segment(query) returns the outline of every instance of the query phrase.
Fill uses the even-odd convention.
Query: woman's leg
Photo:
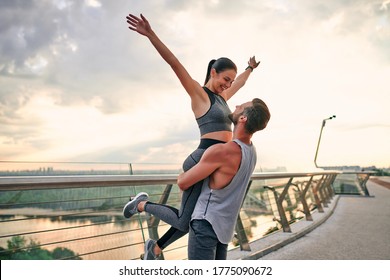
[[[144,211],[149,213],[169,224],[173,227],[179,230],[188,233],[189,222],[201,190],[201,182],[193,186],[189,189],[183,192],[182,197],[182,201],[180,210],[167,205],[154,203],[152,202],[147,202],[144,207]]]
[[[201,190],[202,183],[203,181],[199,182],[183,193],[182,202],[180,212],[176,209],[170,209],[170,211],[167,211],[158,204],[149,203],[149,202],[145,204],[145,211],[152,214],[155,213],[154,215],[164,221],[169,223],[172,227],[156,242],[160,249],[163,249],[175,241],[187,234],[189,229],[189,223],[198,198]],[[177,214],[172,214],[175,212]]]
[[[145,211],[154,215],[172,226],[157,242],[160,249],[163,249],[186,234],[188,233],[190,220],[197,201],[200,194],[203,181],[197,183],[187,190],[182,193],[181,206],[179,211],[175,208],[165,205],[157,204],[149,202],[145,203]],[[215,144],[222,143],[221,141],[209,139],[202,139],[198,148],[190,155],[186,159],[183,164],[183,170],[186,171],[188,170],[198,163],[204,152],[207,148]]]
[[[180,210],[169,206],[148,202],[144,206],[145,211],[159,218],[172,226],[157,242],[157,245],[162,249],[166,248],[169,245],[183,236],[188,233],[188,229],[191,216],[200,193],[201,189],[202,181],[201,181],[182,193],[181,205]],[[197,149],[186,159],[183,165],[183,170],[188,170],[199,161],[205,149]]]

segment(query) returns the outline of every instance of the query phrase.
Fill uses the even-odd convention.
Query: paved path
[[[384,186],[386,184],[377,184],[375,179],[369,181],[367,184],[371,197],[346,196],[340,196],[336,206],[332,215],[329,216],[326,221],[302,237],[277,250],[265,255],[258,259],[265,260],[390,260],[390,190]]]

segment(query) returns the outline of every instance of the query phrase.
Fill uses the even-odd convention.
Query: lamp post
[[[319,168],[319,165],[318,167],[316,160],[317,162],[317,157],[320,143],[323,129],[327,120],[330,120],[336,118],[336,116],[334,115],[330,117],[323,120],[322,123],[322,124],[319,137],[317,147],[315,156],[314,161],[316,167]]]

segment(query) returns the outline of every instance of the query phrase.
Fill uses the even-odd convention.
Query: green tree
[[[62,247],[58,247],[53,250],[52,255],[53,259],[64,259],[68,258],[80,260],[82,258],[78,257],[75,257],[75,253],[69,249],[67,248]]]
[[[31,239],[30,239],[29,243],[24,237],[20,236],[15,236],[7,241],[7,246],[8,250],[0,247],[0,260],[41,260],[64,259],[81,259],[80,257],[76,257],[75,253],[69,249],[63,247],[59,247],[55,248],[52,252],[46,249],[42,249],[39,243]]]
[[[26,239],[23,237],[19,236],[15,236],[10,239],[12,240],[8,240],[7,243],[8,250],[12,250],[10,251],[14,252],[24,247],[26,243]]]

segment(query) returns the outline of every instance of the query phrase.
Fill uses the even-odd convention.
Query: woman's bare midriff
[[[233,133],[229,131],[218,131],[216,132],[211,132],[206,134],[201,137],[203,139],[213,139],[225,142],[228,142],[232,140]]]

